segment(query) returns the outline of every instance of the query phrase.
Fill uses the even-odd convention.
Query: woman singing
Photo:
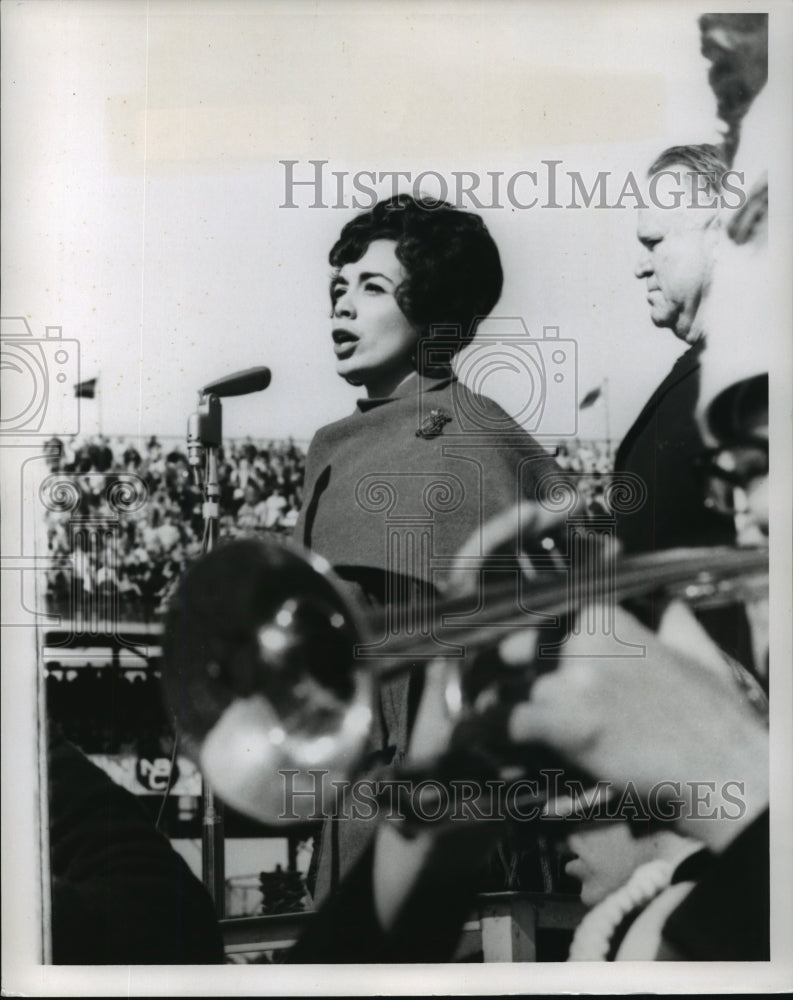
[[[304,502],[294,539],[327,559],[360,603],[388,606],[390,631],[408,630],[426,603],[443,584],[455,552],[484,522],[523,499],[535,499],[543,476],[560,472],[554,460],[493,401],[470,391],[456,380],[452,367],[455,354],[473,340],[479,321],[489,314],[501,295],[503,276],[497,247],[480,217],[448,205],[401,195],[382,201],[347,224],[330,253],[332,318],[330,336],[337,374],[363,391],[352,414],[317,431],[307,456]],[[383,687],[368,763],[372,768],[396,766],[404,757],[420,692],[420,678],[401,677]],[[371,837],[373,822],[326,822],[313,863],[315,901],[322,901],[341,880]]]

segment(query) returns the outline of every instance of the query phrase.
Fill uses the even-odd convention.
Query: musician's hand
[[[644,657],[612,658],[609,637],[571,635],[558,670],[541,675],[533,685],[530,700],[517,706],[510,717],[510,735],[516,742],[543,742],[592,774],[624,787],[629,781],[638,792],[646,795],[661,782],[680,782],[686,818],[681,821],[684,831],[718,849],[768,804],[768,734],[763,720],[746,704],[726,675],[670,647],[619,607],[614,611],[614,631],[622,640],[645,646]],[[725,804],[720,792],[728,782],[745,782],[741,796],[746,808],[739,822],[720,822],[701,818],[714,810],[694,805],[692,782],[715,782],[713,802],[716,813]],[[513,659],[519,652],[516,638],[504,652]]]
[[[495,556],[513,556],[519,560],[523,541],[527,539],[538,539],[558,529],[564,519],[557,513],[552,513],[533,501],[525,501],[516,505],[487,521],[468,537],[457,553],[447,583],[449,589],[456,593],[466,593],[475,591],[480,582],[482,559]],[[534,572],[521,559],[527,572]]]
[[[408,765],[420,767],[437,758],[446,748],[456,720],[459,694],[458,670],[456,661],[439,658],[427,665],[422,694],[411,735],[407,758]]]
[[[442,882],[444,877],[460,882],[460,871],[473,871],[481,861],[484,842],[478,838],[455,838],[454,847],[447,842],[450,834],[463,832],[460,828],[471,824],[449,824],[441,814],[437,822],[429,822],[423,826],[408,829],[399,822],[381,824],[376,835],[373,876],[374,906],[380,926],[387,931],[393,927],[407,901],[430,871],[433,878]],[[412,733],[406,762],[408,769],[428,770],[447,748],[456,722],[457,664],[451,660],[437,659],[427,666],[424,686]]]

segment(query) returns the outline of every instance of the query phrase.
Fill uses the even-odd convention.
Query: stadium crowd
[[[113,447],[108,437],[98,436],[90,438],[50,439],[45,446],[50,472],[79,491],[79,501],[68,510],[46,509],[48,554],[61,562],[48,571],[47,594],[50,610],[63,612],[85,595],[117,594],[122,620],[151,619],[186,562],[199,553],[202,530],[201,493],[192,476],[186,453],[178,447],[169,449],[154,436],[142,448],[120,437]],[[248,439],[228,443],[219,456],[221,532],[225,537],[266,531],[289,535],[294,525],[302,498],[305,455],[293,440],[258,442]],[[73,529],[94,519],[97,523],[108,516],[113,522],[110,544],[86,544],[84,534]],[[113,484],[129,485],[144,501],[127,512],[111,505]]]

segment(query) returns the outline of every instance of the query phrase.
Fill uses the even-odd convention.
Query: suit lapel
[[[618,468],[622,458],[631,450],[635,441],[643,432],[649,423],[653,422],[658,409],[665,396],[680,382],[697,370],[700,366],[700,356],[704,347],[704,340],[701,340],[686,351],[675,363],[662,382],[652,394],[619,446],[615,462]]]

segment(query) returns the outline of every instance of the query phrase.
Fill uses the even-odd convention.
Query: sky
[[[408,190],[421,171],[435,171],[452,183],[455,170],[478,173],[485,206],[487,173],[502,172],[499,206],[480,210],[501,251],[506,281],[494,324],[480,329],[480,342],[494,345],[522,319],[537,344],[531,348],[533,373],[543,357],[546,391],[541,432],[620,438],[683,345],[650,323],[642,284],[634,278],[636,211],[630,198],[622,209],[569,208],[567,172],[578,171],[590,187],[599,170],[609,171],[617,193],[630,170],[640,177],[656,154],[671,143],[717,140],[719,128],[692,4],[667,5],[496,2],[488,4],[322,3],[74,0],[19,5],[5,15],[3,316],[25,316],[36,339],[51,325],[79,343],[80,379],[98,377],[98,397],[80,401],[81,430],[119,435],[183,435],[200,386],[236,370],[264,363],[274,374],[267,392],[224,403],[225,435],[308,439],[318,427],[351,411],[358,393],[335,376],[328,320],[328,251],[343,224],[355,214],[351,176],[361,171],[410,171]],[[544,160],[558,160],[563,208],[517,209],[506,195],[507,179],[522,169],[548,175]],[[494,364],[478,387],[516,414],[524,411],[533,390],[525,371]],[[313,177],[312,159],[324,160],[324,208],[310,208],[311,190],[295,187],[294,208],[286,208],[286,160],[296,161],[294,179]],[[542,328],[557,327],[565,346],[564,393],[555,392]],[[580,412],[576,400],[606,380],[607,398]],[[516,180],[511,201],[530,201],[529,180]],[[331,172],[347,174],[340,206]],[[439,182],[428,174],[420,189],[437,195]],[[393,181],[387,177],[377,193],[389,194]]]

